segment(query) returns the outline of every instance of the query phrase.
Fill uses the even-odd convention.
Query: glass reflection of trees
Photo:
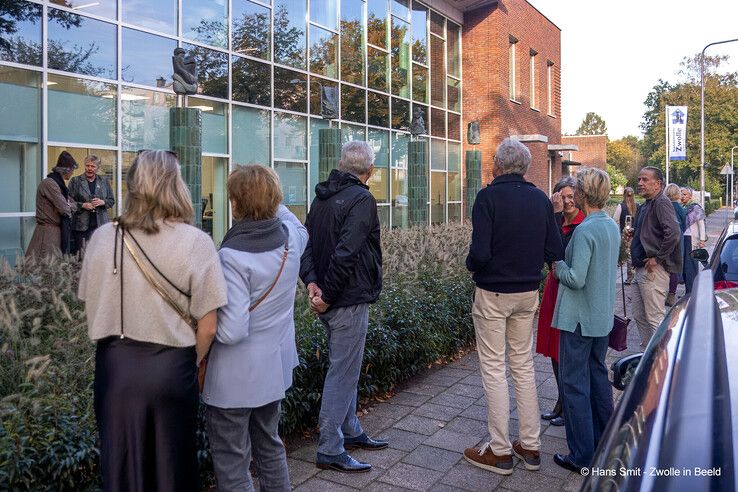
[[[342,80],[364,86],[364,48],[365,44],[364,39],[364,12],[362,0],[342,0],[341,5],[341,19],[340,23],[341,41],[341,76]]]
[[[310,51],[310,71],[325,76],[333,78],[337,78],[337,65],[338,35],[334,33],[318,27],[314,25],[310,25],[310,37],[312,44]]]
[[[389,96],[388,96],[370,91],[368,93],[368,123],[371,125],[385,127],[389,127]]]
[[[297,68],[305,69],[306,59],[306,46],[305,23],[306,8],[305,0],[277,0],[274,13],[274,61]]]
[[[278,67],[274,67],[274,108],[304,113],[307,112],[307,85],[306,75],[302,73]]]
[[[269,65],[252,60],[236,56],[232,56],[232,98],[237,101],[264,106],[270,106],[271,102],[271,70]]]
[[[410,24],[394,17],[392,19],[391,46],[391,91],[393,95],[409,98],[410,58]]]
[[[13,62],[40,66],[42,62],[42,6],[26,2],[3,1],[0,5],[0,59]]]
[[[228,44],[228,2],[224,2],[216,0],[182,0],[182,29],[186,38],[198,41],[202,43],[221,48],[227,48]]]
[[[269,8],[245,0],[233,3],[232,50],[250,56],[270,60],[270,32],[271,12]]]
[[[368,47],[368,87],[385,92],[389,92],[388,81],[388,54],[381,50],[372,47]]]
[[[368,0],[368,11],[369,15],[368,22],[368,41],[369,43],[382,48],[387,48],[387,27],[388,7],[387,0]]]
[[[365,102],[366,98],[365,94],[365,90],[346,85],[342,85],[341,90],[341,107],[342,119],[359,123],[365,123]]]
[[[190,55],[195,57],[198,75],[198,94],[221,98],[228,98],[228,61],[227,54],[214,50],[198,46],[183,43],[183,47]]]

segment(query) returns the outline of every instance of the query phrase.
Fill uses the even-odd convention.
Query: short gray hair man
[[[358,177],[368,175],[373,167],[374,157],[374,153],[370,145],[364,141],[350,141],[342,146],[341,157],[338,167],[342,171],[349,173]]]
[[[493,173],[496,177],[507,174],[513,174],[526,175],[532,159],[529,149],[521,142],[508,137],[501,142],[495,151]]]

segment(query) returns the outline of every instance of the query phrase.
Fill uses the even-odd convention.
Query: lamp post
[[[738,146],[733,146],[731,149],[731,170],[732,174],[731,179],[731,207],[732,207],[735,200],[734,194],[735,192],[734,182],[732,181],[734,178],[734,151]]]
[[[728,40],[720,41],[707,44],[703,49],[701,54],[700,61],[701,89],[701,132],[700,155],[700,159],[701,167],[700,171],[701,177],[701,205],[704,210],[705,183],[704,160],[704,60],[705,52],[708,47],[720,44],[724,44],[734,42],[738,42],[738,38]]]

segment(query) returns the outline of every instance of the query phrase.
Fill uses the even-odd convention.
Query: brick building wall
[[[548,192],[549,180],[548,156],[553,156],[551,181],[555,183],[561,177],[561,159],[557,152],[549,153],[547,145],[561,143],[561,113],[560,80],[561,48],[559,28],[524,0],[501,0],[496,3],[464,13],[462,64],[464,81],[463,116],[465,128],[469,121],[480,120],[481,143],[476,150],[482,150],[482,179],[485,184],[492,180],[492,159],[496,146],[506,137],[514,135],[544,135],[548,141],[525,141],[534,158],[526,178]],[[511,36],[516,39],[516,102],[509,99],[509,49]],[[535,76],[536,110],[530,107],[530,51],[535,50]],[[552,115],[548,114],[548,63],[552,64]],[[473,147],[465,143],[466,151]]]
[[[565,159],[572,160],[577,162],[584,166],[595,167],[602,169],[606,169],[607,159],[607,135],[568,135],[561,138],[562,143],[577,145],[579,149],[578,151],[565,152]]]

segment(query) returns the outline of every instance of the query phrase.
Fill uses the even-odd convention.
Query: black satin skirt
[[[99,340],[97,345],[94,390],[94,402],[100,441],[100,458],[104,491],[199,491],[199,477],[196,450],[196,426],[198,399],[195,369],[196,353],[194,347],[178,348],[114,337]]]

